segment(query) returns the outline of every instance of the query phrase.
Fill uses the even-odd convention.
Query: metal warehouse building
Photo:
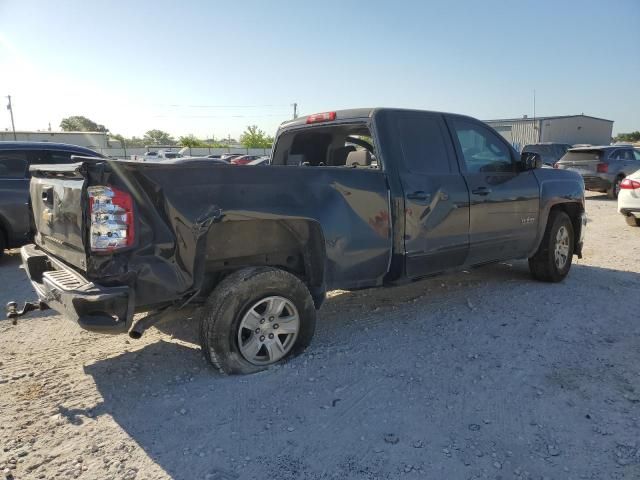
[[[607,145],[611,143],[613,121],[581,114],[582,115],[554,116],[530,118],[526,117],[511,119],[485,120],[485,122],[500,133],[519,151],[527,144],[544,143],[548,142],[569,144],[573,145],[578,144]]]

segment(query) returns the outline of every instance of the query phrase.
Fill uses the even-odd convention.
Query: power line
[[[274,114],[252,115],[156,115],[152,118],[217,118],[221,119],[234,118],[256,118],[273,117],[277,117],[286,118],[286,113],[280,114]]]
[[[276,104],[254,105],[195,105],[173,104],[161,104],[157,105],[161,107],[182,108],[289,108],[290,105],[286,104]]]

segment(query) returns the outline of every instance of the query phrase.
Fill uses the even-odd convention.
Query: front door
[[[519,171],[517,154],[500,136],[481,122],[463,117],[449,116],[448,120],[456,146],[461,168],[470,192],[470,249],[466,263],[472,265],[498,260],[524,257],[533,248],[536,237],[539,220],[539,185],[533,171]]]
[[[469,246],[469,197],[465,182],[458,168],[453,147],[442,114],[414,111],[396,111],[391,115],[389,128],[397,158],[402,164],[397,167],[404,194],[405,220],[404,244],[406,255],[406,270],[408,277],[414,278],[439,272],[464,264]]]

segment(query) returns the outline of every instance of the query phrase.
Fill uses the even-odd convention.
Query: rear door
[[[466,264],[478,264],[503,259],[524,257],[532,248],[536,237],[539,218],[539,185],[533,171],[520,172],[517,167],[516,152],[498,135],[481,122],[464,117],[449,116],[447,120],[451,130],[461,168],[470,192],[470,248]]]
[[[398,111],[393,115],[391,128],[395,130],[402,165],[398,166],[398,172],[404,193],[405,213],[405,231],[404,242],[406,254],[406,269],[408,277],[418,277],[438,272],[461,265],[465,262],[469,247],[469,196],[467,187],[456,163],[454,150],[442,114],[414,111]]]
[[[633,149],[629,148],[624,148],[617,151],[616,161],[620,162],[620,172],[626,176],[630,175],[640,168],[640,161],[637,160]],[[614,171],[613,173],[618,173]]]

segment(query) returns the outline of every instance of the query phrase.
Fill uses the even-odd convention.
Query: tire
[[[636,217],[632,215],[629,215],[625,216],[625,218],[626,223],[630,226],[640,226],[640,218],[636,218]]]
[[[202,313],[200,324],[200,342],[205,359],[223,374],[249,374],[263,370],[301,352],[310,344],[315,330],[316,312],[310,292],[301,280],[286,271],[269,267],[252,267],[237,271],[224,278],[211,294]],[[248,353],[253,346],[255,353]]]
[[[611,187],[607,192],[607,194],[608,198],[613,199],[617,199],[620,189],[620,184],[624,177],[620,176],[618,176],[614,181],[613,185]]]
[[[548,282],[558,282],[563,280],[570,270],[575,246],[574,243],[574,230],[569,216],[565,213],[561,211],[552,211],[549,217],[542,241],[535,255],[529,259],[529,266],[531,274],[536,280]]]

